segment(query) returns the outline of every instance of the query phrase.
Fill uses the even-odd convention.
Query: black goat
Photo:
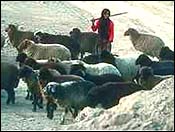
[[[139,71],[138,75],[139,75],[138,81],[137,83],[142,86],[148,89],[151,89],[163,80],[168,78],[172,76],[166,76],[154,75],[153,73],[153,69],[150,67],[144,66],[140,68]]]
[[[34,113],[36,110],[36,106],[40,107],[38,108],[43,108],[43,106],[42,106],[44,94],[42,92],[42,88],[39,81],[38,74],[34,72],[32,68],[30,66],[24,65],[20,68],[19,72],[20,70],[19,74],[20,78],[24,78],[24,80],[26,83],[30,92],[32,93],[33,97],[33,109]]]
[[[136,61],[136,63],[134,64],[139,65],[139,63],[141,67],[143,66],[147,66],[152,68],[153,69],[153,73],[156,75],[174,75],[174,61],[152,61],[147,55],[143,54],[141,55],[140,55]]]
[[[89,81],[69,81],[71,82],[60,83],[52,82],[48,83],[46,87],[44,89],[45,92],[44,93],[46,96],[47,101],[48,99],[47,106],[47,117],[51,119],[53,118],[53,113],[57,106],[54,100],[58,100],[57,101],[60,105],[65,106],[65,114],[70,110],[74,118],[78,115],[78,111],[83,109],[86,105],[86,97],[88,92],[91,88],[95,86],[95,84]],[[60,122],[63,123],[64,123],[65,116],[64,114],[62,121]],[[73,108],[73,112],[72,110]]]
[[[87,105],[91,107],[95,107],[99,105],[106,109],[110,108],[118,104],[120,99],[123,97],[127,96],[135,92],[142,90],[146,90],[147,89],[139,85],[132,82],[108,82],[110,83],[106,83],[100,86],[93,87],[88,93],[87,98]]]
[[[170,60],[174,61],[174,51],[172,51],[169,47],[165,46],[166,47],[162,47],[159,55],[159,60],[163,61],[164,60]]]

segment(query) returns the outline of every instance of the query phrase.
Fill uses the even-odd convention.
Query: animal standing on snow
[[[140,33],[135,29],[131,28],[129,28],[126,32],[125,30],[124,36],[130,36],[130,39],[132,43],[136,50],[140,51],[144,53],[153,57],[157,57],[158,59],[160,51],[163,46],[165,46],[164,42],[158,37],[152,35]]]
[[[22,41],[18,47],[18,51],[21,52],[23,52],[27,54],[27,56],[37,60],[42,59],[48,59],[52,57],[59,58],[61,60],[70,60],[71,58],[71,54],[69,49],[62,45],[58,44],[37,44],[30,40],[26,39]]]
[[[8,95],[8,100],[7,98],[6,104],[9,104],[10,102],[14,104],[15,102],[15,93],[14,88],[18,88],[17,87],[19,83],[19,70],[17,66],[9,63],[3,62],[1,62],[1,89],[5,89]]]

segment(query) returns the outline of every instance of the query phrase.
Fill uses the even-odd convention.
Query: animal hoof
[[[34,112],[36,112],[36,109],[31,110]]]
[[[37,106],[41,109],[43,109],[43,106],[41,105]]]
[[[10,102],[10,100],[7,100],[6,103],[8,106]]]
[[[60,125],[63,125],[64,123],[64,121],[62,121],[61,120]]]
[[[65,119],[61,118],[60,123],[60,125],[63,125],[64,124],[64,120]]]
[[[33,97],[31,95],[30,100],[33,100]]]

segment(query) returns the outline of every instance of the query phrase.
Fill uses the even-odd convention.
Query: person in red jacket
[[[98,30],[99,37],[100,39],[99,38],[98,52],[100,53],[104,50],[106,50],[110,52],[111,52],[111,43],[113,42],[114,36],[114,24],[109,18],[110,14],[110,10],[105,8],[106,9],[103,9],[101,13],[101,17],[97,20],[95,21],[96,20],[92,19],[92,24],[91,28],[94,32]]]

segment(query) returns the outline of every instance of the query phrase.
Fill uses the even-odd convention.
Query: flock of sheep
[[[107,109],[118,104],[121,98],[140,90],[150,90],[157,84],[164,79],[170,77],[169,75],[174,75],[174,52],[168,48],[160,38],[155,36],[140,33],[134,29],[130,28],[124,33],[124,36],[130,36],[131,41],[136,50],[140,51],[144,54],[132,56],[118,56],[108,52],[104,51],[99,55],[97,51],[98,43],[98,34],[91,32],[81,32],[78,28],[74,28],[70,33],[70,35],[57,35],[39,32],[36,33],[28,31],[19,31],[15,25],[10,24],[6,29],[10,42],[18,51],[18,56],[16,56],[16,61],[20,63],[18,67],[10,63],[5,62],[1,62],[1,89],[5,89],[9,95],[6,104],[15,103],[15,93],[14,88],[18,87],[19,79],[22,79],[28,85],[28,91],[26,99],[32,99],[33,111],[35,111],[39,108],[43,108],[43,101],[46,101],[47,117],[51,119],[54,117],[54,112],[58,105],[65,107],[65,114],[69,111],[71,112],[74,118],[78,115],[78,112],[87,106],[94,107],[100,106]],[[1,34],[1,47],[2,49],[6,39]],[[158,61],[153,61],[151,57],[157,57]],[[84,56],[85,52],[91,53],[90,55]],[[64,114],[61,123],[64,123],[65,116]]]

